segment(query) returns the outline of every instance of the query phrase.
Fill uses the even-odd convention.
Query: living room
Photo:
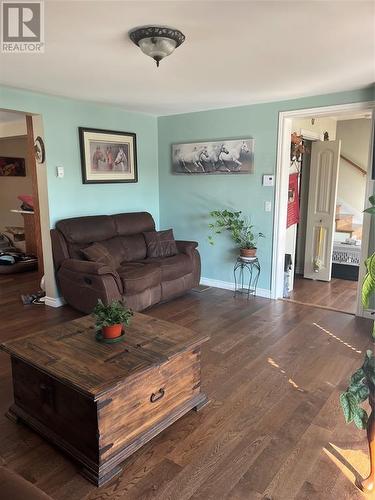
[[[375,454],[369,454],[365,428],[374,443],[374,417],[359,419],[362,430],[346,423],[339,405],[352,373],[361,366],[367,350],[373,351],[371,335],[375,302],[365,258],[360,262],[359,283],[365,282],[369,296],[350,315],[323,304],[316,307],[282,300],[286,233],[288,187],[291,132],[287,125],[297,116],[367,116],[373,135],[375,47],[374,38],[375,4],[371,1],[351,2],[200,2],[80,2],[46,1],[16,11],[20,16],[38,13],[42,28],[33,52],[17,53],[21,46],[3,38],[0,59],[0,111],[26,114],[33,127],[29,146],[30,170],[37,179],[36,217],[39,223],[43,266],[37,271],[0,275],[0,305],[2,313],[0,365],[0,498],[13,498],[18,490],[21,498],[87,499],[112,498],[224,498],[233,499],[288,498],[364,498],[375,486]],[[126,334],[109,345],[94,331],[93,310],[99,318],[98,298],[106,305],[121,299],[134,313],[121,311]],[[369,257],[375,250],[371,197],[374,193],[373,139],[361,167],[367,172],[362,252]],[[126,372],[128,400],[121,401],[117,385]],[[19,296],[39,294],[42,303],[24,305]],[[320,264],[319,247],[325,233],[317,232],[314,264]],[[364,402],[366,416],[374,403],[370,381],[370,403]],[[10,5],[2,1],[3,17]],[[143,387],[148,400],[143,405]]]

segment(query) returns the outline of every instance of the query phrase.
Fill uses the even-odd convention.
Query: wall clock
[[[44,143],[41,137],[39,135],[35,140],[34,147],[35,157],[37,162],[40,164],[44,163],[45,159],[45,148]]]

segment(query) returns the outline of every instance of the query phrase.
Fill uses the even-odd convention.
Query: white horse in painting
[[[119,150],[114,162],[114,170],[121,171],[123,172],[127,170],[128,165],[128,161],[125,153],[123,149],[124,148],[119,148]]]
[[[213,143],[215,144],[208,144],[207,149],[208,157],[206,161],[210,163],[214,169],[218,168],[220,164],[223,164],[222,155],[223,154],[229,154],[229,152],[223,143],[221,144],[217,144]]]
[[[190,173],[193,171],[188,168],[187,164],[192,164],[198,169],[202,170],[202,172],[206,172],[204,166],[202,162],[207,161],[208,157],[207,146],[195,146],[193,150],[188,149],[184,150],[183,145],[177,152],[177,160],[184,169]]]
[[[225,162],[233,162],[240,170],[242,163],[239,159],[242,153],[250,153],[248,146],[245,141],[242,141],[230,147],[227,146],[226,148],[228,152],[226,155],[224,152],[221,155],[221,160]]]

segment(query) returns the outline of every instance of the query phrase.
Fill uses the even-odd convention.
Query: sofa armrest
[[[65,259],[60,267],[63,269],[67,269],[74,272],[94,274],[98,275],[109,274],[114,274],[112,273],[118,274],[110,267],[102,263],[82,260],[78,259]]]
[[[179,253],[184,253],[190,256],[193,254],[194,250],[198,247],[198,243],[194,241],[188,241],[176,240],[176,242],[177,248]]]
[[[74,273],[95,275],[96,276],[112,276],[116,283],[120,293],[124,292],[120,276],[119,275],[116,270],[102,263],[82,260],[76,259],[65,259],[60,268],[61,271],[67,270]]]

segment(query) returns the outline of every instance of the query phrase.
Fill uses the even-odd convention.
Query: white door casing
[[[335,218],[341,141],[320,141],[312,144],[309,190],[305,254],[304,277],[324,281],[331,281],[331,275],[333,243],[335,229]]]

